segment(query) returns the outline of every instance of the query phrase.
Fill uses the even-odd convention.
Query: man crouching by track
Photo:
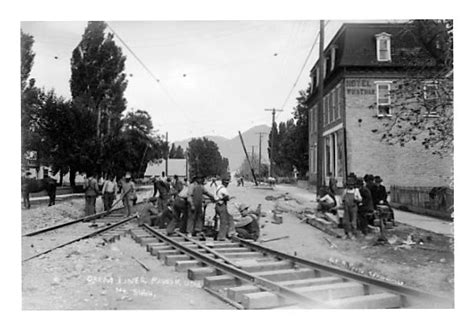
[[[256,211],[250,211],[249,206],[245,204],[241,204],[239,207],[239,210],[241,217],[234,219],[235,223],[235,229],[237,233],[237,236],[243,239],[251,239],[255,241],[259,238],[260,232],[259,222],[260,204]]]
[[[154,226],[155,223],[158,218],[159,214],[159,212],[156,206],[157,197],[151,197],[146,201],[144,206],[141,211],[138,218],[138,225],[140,226],[144,224],[150,225]]]

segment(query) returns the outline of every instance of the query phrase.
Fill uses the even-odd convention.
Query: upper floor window
[[[335,66],[336,58],[336,51],[337,47],[336,46],[332,46],[330,52],[330,59],[331,63],[330,67],[330,71],[334,70]]]
[[[374,37],[376,37],[376,42],[377,60],[380,61],[391,61],[391,35],[387,33],[383,32],[383,33],[378,34]]]
[[[377,94],[376,92],[377,100],[377,116],[391,116],[391,112],[390,105],[391,104],[390,89],[391,83],[389,82],[376,82],[376,88]]]

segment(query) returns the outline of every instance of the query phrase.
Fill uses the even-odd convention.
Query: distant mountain
[[[233,171],[237,170],[245,159],[245,155],[238,133],[237,135],[231,139],[226,138],[219,136],[203,136],[216,143],[222,156],[228,158],[230,170]],[[241,132],[248,154],[251,156],[252,150],[252,146],[254,146],[254,152],[257,157],[258,155],[259,141],[259,132],[265,132],[262,136],[262,163],[268,163],[268,138],[270,130],[270,126],[264,125],[260,125],[251,128],[244,132]],[[186,149],[191,138],[185,140],[172,142],[177,146],[179,145],[184,149]]]

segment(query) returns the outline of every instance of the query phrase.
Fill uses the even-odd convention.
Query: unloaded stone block
[[[320,285],[324,285],[343,282],[344,281],[340,278],[336,277],[324,277],[320,278],[313,278],[298,280],[282,281],[278,283],[288,288],[295,288],[313,286]]]
[[[212,248],[213,251],[220,253],[231,253],[242,252],[246,252],[250,251],[246,248],[240,247],[224,248],[220,248],[221,247],[217,248]]]
[[[166,255],[164,259],[165,265],[169,266],[173,266],[175,265],[177,261],[189,260],[191,259],[189,256],[185,255]]]
[[[158,242],[153,242],[155,243],[151,243],[147,244],[146,248],[148,252],[151,252],[151,249],[154,247],[164,247],[168,245],[166,243]]]
[[[295,280],[311,278],[315,278],[315,271],[311,269],[305,268],[299,269],[287,269],[270,271],[256,272],[252,273],[255,275],[264,278],[268,280],[277,281],[282,281]]]
[[[176,250],[169,246],[165,245],[163,246],[155,246],[151,247],[149,251],[153,256],[157,256],[159,251],[172,250]]]
[[[229,286],[234,286],[238,284],[239,280],[236,278],[230,275],[216,275],[218,276],[213,276],[205,277],[204,280],[203,286],[212,289],[214,289],[218,287]]]
[[[358,283],[352,282],[342,282],[344,283],[339,283],[323,285],[319,286],[313,286],[293,289],[296,291],[305,295],[309,297],[313,297],[317,300],[330,300],[349,297],[360,296],[364,295],[364,290],[363,285]]]
[[[204,265],[200,262],[195,260],[185,260],[183,261],[177,261],[175,264],[175,270],[178,272],[183,272],[187,271],[192,268],[196,268],[201,267]]]
[[[139,245],[145,246],[150,243],[156,242],[158,241],[156,237],[141,237],[143,238],[139,238],[138,241],[141,244]]]
[[[245,309],[262,309],[273,308],[281,306],[290,305],[294,303],[288,299],[282,298],[275,294],[270,292],[256,292],[254,293],[244,294],[242,298],[242,304]]]
[[[258,252],[236,252],[234,253],[227,253],[226,252],[225,257],[230,258],[257,258],[261,256],[262,255]]]
[[[215,268],[209,267],[204,267],[202,268],[192,268],[188,270],[188,279],[193,280],[201,280],[205,278],[206,277],[213,276],[217,275],[217,271]]]
[[[270,262],[254,262],[250,263],[250,262],[239,264],[241,269],[246,271],[249,272],[256,272],[269,271],[287,269],[291,269],[292,267],[292,263],[288,261],[272,261]]]
[[[228,288],[227,291],[227,296],[232,300],[233,300],[238,303],[242,303],[243,295],[251,293],[260,292],[260,289],[252,285],[243,285],[241,286]]]
[[[329,306],[337,308],[352,309],[378,309],[397,308],[401,308],[401,296],[388,293],[382,293],[380,294],[359,296],[340,299],[333,300],[328,302]]]
[[[160,259],[164,259],[165,256],[170,255],[177,255],[182,254],[177,250],[158,250],[157,253],[157,257]]]

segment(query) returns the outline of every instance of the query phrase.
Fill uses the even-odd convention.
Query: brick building
[[[404,147],[385,144],[373,130],[381,128],[383,123],[392,118],[392,102],[390,90],[394,90],[410,69],[414,70],[419,63],[428,64],[430,60],[413,38],[404,32],[407,24],[370,23],[366,24],[344,24],[324,50],[323,134],[323,180],[327,183],[329,171],[333,173],[341,187],[349,172],[354,172],[359,176],[369,173],[382,176],[385,186],[395,185],[414,186],[437,186],[449,184],[453,166],[452,157],[439,158],[423,147],[420,142],[407,143]],[[316,183],[317,153],[317,127],[319,64],[319,59],[311,71],[311,92],[307,102],[309,110],[309,175],[310,183]],[[406,61],[407,54],[415,54],[419,61]],[[430,85],[427,78],[423,89]]]

